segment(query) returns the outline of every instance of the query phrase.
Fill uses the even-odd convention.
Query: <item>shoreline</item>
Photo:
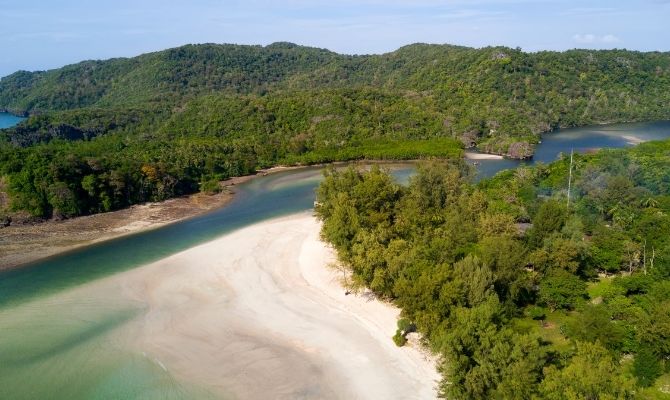
[[[0,271],[16,268],[75,249],[178,222],[225,206],[234,196],[230,188],[258,177],[279,172],[312,167],[322,167],[328,165],[339,167],[349,164],[358,165],[413,163],[419,160],[354,160],[291,166],[277,166],[259,170],[253,174],[231,178],[220,182],[221,188],[229,193],[208,196],[200,193],[155,203],[147,203],[107,213],[82,216],[62,221],[45,221],[34,224],[12,225],[0,229]],[[506,156],[467,150],[462,151],[462,157],[475,163],[486,160],[505,160]],[[621,135],[631,146],[648,141],[631,135]],[[179,213],[171,211],[175,202]],[[3,205],[3,195],[0,191],[0,206]]]
[[[472,160],[503,160],[504,156],[496,154],[488,153],[484,153],[465,151],[463,156],[467,159]]]
[[[133,205],[127,208],[109,212],[76,217],[59,221],[49,220],[32,224],[14,224],[7,227],[0,227],[0,272],[23,267],[31,264],[66,252],[133,234],[147,231],[175,223],[225,207],[234,199],[235,194],[234,187],[260,177],[282,172],[312,167],[323,167],[331,164],[337,166],[349,164],[384,164],[411,163],[417,160],[398,161],[374,160],[335,162],[328,164],[322,164],[291,166],[277,166],[259,170],[254,174],[235,177],[219,182],[222,192],[212,195],[200,193],[169,199],[161,202],[153,202]]]
[[[634,146],[647,142],[648,140],[632,135],[622,135],[621,138],[625,140],[628,144]]]
[[[391,340],[400,310],[391,304],[377,300],[368,292],[346,296],[340,281],[340,272],[331,267],[336,261],[335,251],[319,238],[321,224],[309,211],[257,223],[166,258],[91,285],[113,285],[121,288],[123,296],[142,305],[143,313],[123,329],[122,335],[130,341],[129,347],[146,353],[179,381],[238,398],[251,399],[339,399],[343,398],[372,399],[436,398],[437,373],[436,360],[415,342],[399,348]]]
[[[303,167],[279,167],[258,170],[256,174],[230,178],[220,182],[222,192],[212,195],[200,193],[168,199],[164,201],[136,204],[124,209],[78,217],[59,221],[49,220],[32,224],[11,225],[0,229],[0,271],[16,269],[66,252],[133,234],[147,231],[185,220],[226,206],[235,198],[234,186],[251,180],[257,177]]]
[[[58,221],[51,220],[35,224],[11,225],[0,229],[0,271],[16,269],[47,258],[76,249],[125,236],[158,228],[196,216],[226,205],[232,200],[234,194],[227,191],[214,195],[197,194],[170,199],[165,201],[135,205],[125,209]]]
[[[20,344],[20,355],[9,360],[26,367],[22,360],[37,358],[41,360],[10,379],[31,381],[34,386],[47,391],[70,383],[74,376],[82,380],[70,393],[105,394],[99,382],[138,372],[135,366],[140,365],[147,374],[136,377],[126,396],[150,392],[167,393],[175,389],[192,399],[217,397],[242,399],[315,400],[347,399],[374,400],[435,399],[440,376],[436,369],[437,359],[414,340],[404,347],[397,347],[392,340],[400,310],[391,304],[377,300],[367,292],[347,296],[340,282],[341,272],[330,266],[337,261],[334,250],[319,238],[321,223],[308,211],[255,223],[210,241],[151,263],[19,304],[0,312],[0,321],[7,329],[10,342]],[[40,374],[42,365],[59,365],[47,376]],[[29,386],[17,385],[10,387],[19,398]],[[64,338],[83,338],[66,346],[61,346]],[[41,328],[20,335],[27,325]],[[32,340],[38,341],[39,346],[23,346]],[[83,372],[81,362],[89,362],[88,368]]]

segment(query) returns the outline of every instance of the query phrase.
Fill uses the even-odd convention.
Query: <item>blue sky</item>
[[[0,77],[21,69],[32,70],[53,68],[82,60],[134,55],[189,43],[221,43],[268,44],[277,41],[286,41],[326,48],[342,53],[357,54],[386,52],[413,42],[446,43],[480,47],[490,45],[518,46],[528,51],[579,48],[625,48],[639,50],[670,51],[670,0],[338,0],[218,0],[175,1],[171,0],[70,0],[56,1],[0,0]]]

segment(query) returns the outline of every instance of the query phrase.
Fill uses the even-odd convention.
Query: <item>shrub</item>
[[[403,334],[400,329],[398,329],[393,337],[393,340],[395,344],[399,347],[400,347],[404,346],[407,342],[406,338]]]
[[[221,188],[217,179],[209,179],[204,181],[203,181],[200,186],[200,190],[202,193],[209,194],[215,194],[221,192]]]
[[[655,355],[647,346],[641,348],[635,358],[633,366],[633,372],[637,380],[638,385],[645,387],[651,386],[658,377],[662,374],[663,370],[661,365],[658,359]]]
[[[409,320],[405,318],[402,318],[398,320],[397,325],[399,331],[404,335],[408,334],[406,333],[414,332],[416,329],[415,325]]]
[[[534,320],[544,320],[546,316],[546,312],[544,308],[542,307],[537,306],[533,306],[529,308],[528,313],[529,317],[530,317]]]

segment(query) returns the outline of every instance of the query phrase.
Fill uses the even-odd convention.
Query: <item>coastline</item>
[[[345,398],[376,399],[436,398],[436,384],[440,377],[436,369],[436,359],[414,343],[399,348],[391,341],[399,312],[395,306],[376,300],[369,292],[346,296],[340,282],[340,272],[328,266],[336,262],[335,252],[319,239],[320,223],[309,211],[258,223],[158,261],[75,289],[78,297],[86,298],[92,293],[114,292],[141,306],[143,312],[118,331],[118,343],[153,360],[178,381],[237,398],[252,399],[341,399]]]
[[[77,217],[59,221],[52,220],[31,224],[11,225],[0,229],[0,271],[18,268],[37,261],[69,251],[136,233],[158,228],[206,213],[226,206],[234,197],[234,186],[248,181],[256,177],[302,167],[276,167],[257,171],[257,174],[231,178],[221,182],[222,192],[212,195],[198,193],[162,201],[134,205],[128,208],[109,212]]]
[[[437,359],[414,341],[400,348],[391,341],[400,309],[365,292],[348,296],[340,284],[341,272],[329,266],[337,261],[333,249],[319,239],[321,223],[308,211],[258,222],[157,261],[64,290],[41,296],[2,310],[0,324],[6,328],[5,344],[11,375],[4,376],[5,392],[19,398],[31,393],[68,393],[64,398],[78,398],[83,393],[105,397],[139,397],[147,392],[162,396],[177,391],[185,398],[276,399],[280,400],[381,399],[435,399],[439,375],[436,369]],[[102,383],[112,380],[126,386],[121,392]]]
[[[130,234],[160,227],[192,217],[225,206],[235,195],[227,192],[224,196],[220,194],[208,197],[202,194],[196,194],[180,198],[171,199],[158,203],[149,203],[107,213],[78,217],[63,221],[48,221],[30,225],[13,225],[0,229],[0,270],[15,268],[67,251]],[[232,178],[219,183],[228,192],[232,186],[246,182],[256,177],[283,171],[328,165],[343,166],[348,164],[359,165],[410,163],[418,160],[355,160],[346,162],[342,161],[333,163],[289,166],[280,166],[259,170],[254,174]],[[506,158],[501,155],[464,150],[462,156],[476,163],[481,160],[502,160]],[[631,135],[621,135],[631,146],[648,141]],[[2,191],[0,193],[0,206],[3,202]]]
[[[134,205],[128,208],[109,212],[76,217],[60,221],[50,220],[33,224],[14,224],[7,227],[0,227],[0,271],[18,268],[69,251],[125,236],[158,228],[194,217],[226,206],[235,196],[235,186],[259,177],[286,171],[323,166],[328,164],[313,164],[315,165],[278,166],[259,170],[254,174],[230,178],[219,183],[222,189],[220,193],[212,195],[200,193],[170,199],[160,202],[154,202]],[[402,161],[366,160],[365,161],[335,162],[330,164],[337,166],[358,163],[362,165],[409,163],[417,160]]]
[[[31,225],[12,225],[0,229],[0,271],[17,268],[65,252],[97,243],[144,231],[154,229],[204,213],[226,205],[233,197],[232,192],[224,191],[215,195],[196,194],[167,200],[162,202],[140,204],[124,209],[110,212],[78,217],[60,221],[46,221]]]

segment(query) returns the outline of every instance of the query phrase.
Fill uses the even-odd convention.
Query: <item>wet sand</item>
[[[51,256],[92,244],[163,226],[205,213],[224,206],[234,198],[234,186],[248,181],[257,177],[301,167],[275,167],[258,171],[257,174],[231,178],[219,183],[223,191],[214,195],[199,193],[167,200],[136,205],[120,210],[58,221],[52,220],[28,224],[14,223],[7,227],[0,227],[0,270],[14,268]],[[0,210],[8,205],[8,200],[0,180]]]
[[[124,299],[142,305],[143,313],[124,325],[115,335],[137,354],[145,354],[180,381],[211,390],[225,397],[247,399],[431,399],[436,397],[435,386],[439,376],[435,370],[435,361],[415,345],[399,348],[391,341],[399,309],[364,295],[345,295],[338,278],[342,274],[327,266],[335,261],[333,251],[319,240],[319,222],[309,213],[302,213],[253,225],[154,263],[86,285],[77,290],[103,292],[111,289]]]
[[[232,199],[232,195],[228,190],[215,195],[197,194],[171,199],[161,202],[136,205],[126,209],[59,221],[49,221],[32,224],[13,224],[8,227],[0,228],[0,270],[12,268],[80,247],[138,232],[156,228],[224,206]]]

